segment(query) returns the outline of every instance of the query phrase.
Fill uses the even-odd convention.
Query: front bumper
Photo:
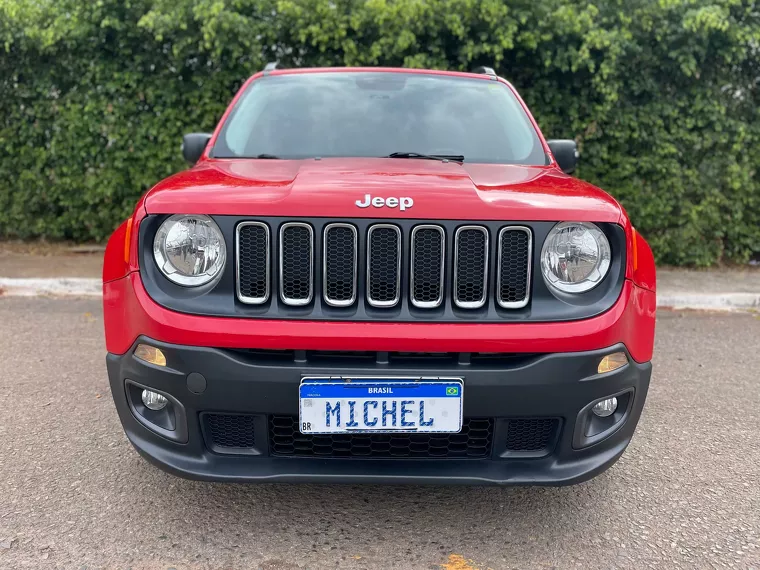
[[[114,400],[127,436],[140,453],[155,465],[177,475],[200,480],[237,481],[412,483],[519,484],[561,485],[582,482],[605,470],[619,458],[630,441],[644,405],[651,372],[651,363],[637,363],[629,354],[629,364],[616,371],[601,375],[596,372],[600,359],[611,352],[628,350],[621,344],[597,351],[528,355],[494,364],[457,362],[443,366],[432,361],[415,365],[394,363],[393,358],[359,366],[336,357],[312,362],[300,356],[292,360],[252,357],[243,351],[174,345],[140,337],[124,355],[109,354],[106,361]],[[494,419],[493,443],[488,456],[479,459],[286,457],[279,456],[271,443],[269,416],[298,416],[298,387],[303,376],[321,376],[462,377],[465,383],[464,417]],[[256,433],[255,451],[247,454],[224,454],[210,442],[200,419],[208,412],[253,414]],[[516,418],[557,418],[557,434],[542,454],[505,453],[503,441],[505,421]],[[152,388],[169,396],[176,416],[173,431],[158,433],[137,409],[128,385]],[[590,403],[615,394],[622,395],[620,420],[593,443],[579,435]],[[166,356],[167,368],[150,365],[134,357],[133,350],[140,341],[160,348]],[[206,380],[199,384],[198,373]]]

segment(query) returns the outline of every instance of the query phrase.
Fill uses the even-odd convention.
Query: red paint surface
[[[370,158],[332,158],[319,160],[281,160],[215,159],[207,160],[156,185],[146,197],[145,207],[148,214],[171,213],[222,215],[360,217],[383,218],[548,221],[574,220],[581,221],[619,222],[622,208],[608,194],[590,184],[567,175],[552,166],[533,166],[443,163],[438,161]],[[382,197],[412,197],[415,205],[403,212],[398,208],[357,208],[355,201],[364,199],[365,194]]]
[[[636,242],[637,266],[633,273],[633,278],[636,284],[652,291],[656,291],[656,268],[653,253],[649,245],[638,232],[633,232]]]
[[[121,223],[111,236],[108,241],[104,256],[102,275],[102,279],[104,283],[123,277],[129,272],[129,267],[124,258],[125,244],[128,221]]]
[[[202,347],[366,351],[472,352],[541,353],[582,351],[604,348],[620,342],[624,342],[634,359],[641,362],[651,360],[654,333],[655,294],[626,281],[619,299],[610,310],[594,318],[577,321],[551,323],[459,324],[300,321],[233,318],[189,315],[171,311],[157,304],[149,297],[142,284],[138,273],[132,273],[127,277],[104,284],[104,317],[108,352],[122,354],[127,351],[139,335],[174,344]]]

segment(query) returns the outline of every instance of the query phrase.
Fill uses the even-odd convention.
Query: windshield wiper
[[[281,159],[281,157],[272,154],[268,154],[264,153],[255,156],[252,158],[259,159]]]
[[[396,158],[419,159],[446,161],[463,163],[465,158],[463,155],[438,155],[440,154],[432,155],[413,152],[394,152],[384,157],[385,158]]]

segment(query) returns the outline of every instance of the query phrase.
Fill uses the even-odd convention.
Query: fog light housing
[[[141,398],[143,403],[148,410],[158,411],[163,409],[167,406],[168,402],[166,397],[156,392],[145,389],[142,391]]]
[[[139,359],[158,366],[164,367],[167,365],[165,356],[161,350],[152,346],[144,344],[140,344],[135,348],[134,356]]]
[[[598,373],[600,374],[614,371],[628,364],[628,360],[626,354],[623,352],[617,352],[604,356],[598,366]]]
[[[611,416],[617,409],[618,405],[618,401],[616,397],[611,397],[598,402],[592,407],[592,411],[595,415],[599,417],[604,418]]]

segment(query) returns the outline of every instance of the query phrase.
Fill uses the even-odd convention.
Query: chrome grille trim
[[[279,306],[286,318],[294,318],[308,307],[323,320],[348,320],[354,307],[359,317],[366,320],[383,318],[381,310],[395,307],[408,319],[434,319],[442,313],[461,319],[465,310],[493,321],[534,303],[532,285],[536,239],[533,224],[502,222],[462,222],[439,220],[400,221],[331,219],[277,219],[239,220],[232,229],[230,244],[235,260],[231,271],[234,277],[233,291],[240,310],[249,305],[251,316],[258,317],[261,311],[276,314]],[[477,311],[489,306],[488,316]],[[286,311],[290,307],[301,312]]]
[[[375,224],[369,227],[367,233],[367,255],[366,262],[367,268],[366,277],[367,281],[366,286],[366,295],[368,304],[374,307],[381,308],[388,308],[397,305],[400,299],[401,269],[401,241],[402,235],[399,227],[392,224],[384,224]],[[376,229],[386,228],[394,230],[397,235],[397,243],[396,284],[396,294],[394,299],[389,301],[377,300],[372,299],[371,294],[371,285],[372,235]]]
[[[460,308],[467,309],[476,309],[484,306],[488,298],[488,269],[490,261],[489,256],[489,239],[488,230],[486,227],[474,225],[467,225],[458,227],[455,233],[454,246],[454,261],[453,296],[455,305]],[[459,261],[459,241],[461,233],[468,230],[475,230],[484,233],[484,251],[483,294],[480,300],[471,302],[467,301],[461,301],[458,297]]]
[[[353,305],[356,301],[357,297],[358,249],[358,233],[355,226],[348,223],[337,222],[327,224],[324,229],[323,236],[323,272],[322,289],[324,301],[329,305],[335,307],[347,307]],[[354,250],[353,261],[353,292],[350,300],[337,300],[328,298],[328,285],[327,281],[328,275],[327,265],[328,255],[328,232],[334,228],[347,228],[351,230],[353,234],[353,246]]]
[[[269,300],[271,287],[271,257],[270,230],[268,225],[262,222],[250,221],[245,221],[238,224],[235,230],[235,261],[236,293],[237,297],[242,303],[254,305],[266,303]],[[265,265],[266,285],[266,292],[264,296],[260,297],[252,297],[243,295],[240,288],[240,229],[247,226],[254,226],[263,228],[265,230],[266,246],[266,260]]]
[[[528,303],[530,299],[533,255],[533,242],[531,229],[525,226],[507,226],[500,229],[498,238],[497,267],[496,292],[496,296],[499,306],[506,309],[516,309],[525,307]],[[527,268],[526,277],[526,296],[520,301],[509,302],[503,301],[501,290],[502,268],[502,253],[503,235],[509,231],[521,231],[527,234],[528,238]]]
[[[414,227],[411,234],[410,253],[410,298],[413,305],[419,308],[436,308],[440,306],[443,301],[444,291],[445,265],[445,246],[446,242],[444,229],[441,226],[429,224],[422,224]],[[415,276],[416,272],[415,263],[415,240],[417,232],[421,230],[434,230],[439,232],[441,241],[441,251],[439,269],[439,297],[434,301],[418,301],[415,297]]]
[[[279,236],[279,288],[280,298],[284,304],[292,306],[301,306],[308,305],[313,300],[314,292],[314,231],[310,224],[302,222],[288,222],[280,225]],[[302,227],[307,229],[309,233],[310,246],[309,287],[309,293],[307,299],[290,298],[285,295],[283,277],[283,237],[286,230],[292,227]]]

